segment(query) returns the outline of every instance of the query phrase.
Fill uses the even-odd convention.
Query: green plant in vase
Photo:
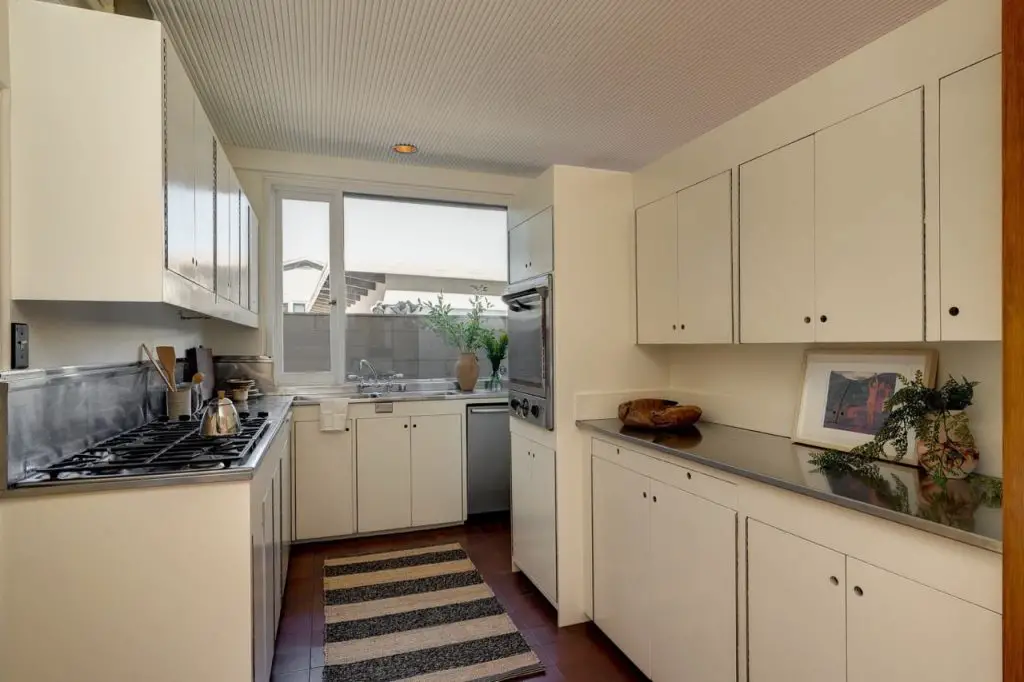
[[[501,331],[497,333],[491,332],[485,340],[484,345],[487,355],[492,367],[492,373],[488,384],[489,388],[494,389],[500,388],[501,384],[500,369],[501,362],[507,355],[509,339],[506,331]]]
[[[477,351],[485,346],[487,339],[493,336],[493,332],[483,324],[483,313],[493,305],[479,291],[470,300],[471,309],[464,315],[454,315],[452,305],[446,302],[442,291],[438,295],[436,303],[429,301],[420,301],[426,310],[426,314],[423,319],[425,326],[435,332],[449,345],[458,349],[460,356],[456,366],[456,378],[461,391],[471,391],[475,389],[479,373],[479,366],[476,355]]]
[[[886,448],[891,447],[897,462],[907,455],[909,448],[909,432],[916,435],[916,447],[920,464],[940,483],[949,478],[964,478],[973,471],[977,464],[978,454],[967,415],[962,411],[972,404],[975,382],[962,378],[961,382],[951,377],[939,388],[925,386],[922,373],[918,370],[912,381],[900,376],[903,386],[887,400],[885,406],[888,416],[872,441],[854,448],[849,452],[830,450],[812,456],[811,462],[820,469],[864,474],[870,477],[878,477],[878,468],[874,461],[886,457]]]

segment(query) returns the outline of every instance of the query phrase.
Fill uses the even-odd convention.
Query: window
[[[455,312],[469,310],[471,297],[481,293],[489,304],[488,316],[491,327],[504,329],[506,307],[499,297],[507,279],[507,238],[506,209],[347,195],[344,200],[344,242],[346,281],[346,327],[345,364],[348,374],[359,374],[360,359],[368,359],[379,373],[400,373],[407,379],[453,378],[458,351],[449,347],[421,323],[422,301],[436,301],[441,291]]]
[[[456,311],[468,311],[472,297],[482,295],[487,303],[488,325],[504,330],[506,309],[499,296],[507,280],[507,237],[505,208],[399,199],[337,192],[314,193],[275,189],[279,230],[280,284],[280,323],[275,323],[273,347],[278,360],[275,371],[281,384],[340,383],[360,372],[360,359],[370,360],[380,375],[400,373],[407,379],[452,379],[458,353],[422,324],[423,301],[436,301],[440,292]],[[482,375],[487,377],[490,368],[482,352]]]

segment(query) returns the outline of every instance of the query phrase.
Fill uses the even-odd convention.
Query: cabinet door
[[[532,550],[534,569],[530,577],[534,584],[552,602],[557,602],[556,464],[554,450],[532,442],[531,508],[533,512]]]
[[[462,420],[461,415],[433,415],[412,417],[411,452],[412,488],[412,525],[417,526],[459,522],[463,520],[463,492],[465,488],[463,481]]]
[[[740,166],[739,196],[740,286],[740,342],[747,343],[814,342],[814,138],[808,137],[781,148]]]
[[[261,621],[259,626],[260,640],[258,644],[258,653],[262,675],[261,679],[265,681],[269,679],[273,659],[275,635],[274,615],[275,607],[273,567],[274,491],[272,486],[268,486],[261,505],[262,514],[261,561],[261,610],[258,615]]]
[[[636,288],[637,314],[637,343],[675,343],[679,341],[677,313],[678,309],[676,248],[677,240],[677,212],[676,199],[673,194],[636,210]]]
[[[672,682],[676,680],[699,680],[703,682],[734,682],[737,678],[736,605],[736,513],[732,510],[658,482],[651,481],[650,582],[651,677],[656,682]]]
[[[245,308],[249,306],[249,294],[250,278],[249,261],[251,245],[250,241],[249,222],[251,213],[248,198],[243,191],[240,195],[240,218],[239,241],[239,305]]]
[[[826,129],[815,135],[815,243],[816,341],[826,342],[922,341],[924,333],[922,93],[920,88]]]
[[[749,682],[791,682],[802,680],[821,682],[846,682],[845,556],[839,553],[750,519],[747,528],[747,573]]]
[[[319,422],[295,422],[295,518],[296,540],[307,540],[348,535],[355,532],[355,489],[352,435],[351,430],[330,432],[320,431]],[[346,428],[351,429],[351,420]]]
[[[280,615],[281,599],[283,592],[283,573],[281,567],[281,558],[283,554],[283,492],[282,488],[283,476],[283,461],[279,458],[275,464],[276,470],[271,482],[271,486],[273,493],[273,509],[272,574],[274,578],[273,583],[273,626],[272,630],[276,637],[276,630]]]
[[[1002,619],[1000,615],[852,558],[847,558],[847,628],[848,682],[877,682],[885,680],[926,680],[930,682],[959,682],[966,679],[998,681],[1002,675]]]
[[[732,171],[727,171],[677,193],[677,283],[679,343],[732,343],[732,316],[731,183]]]
[[[512,527],[512,551],[513,559],[517,566],[529,575],[531,571],[530,558],[530,530],[532,495],[531,481],[533,468],[530,447],[531,441],[513,433],[510,437],[511,447],[511,505]]]
[[[282,500],[282,536],[281,571],[282,581],[280,586],[282,592],[287,579],[288,568],[290,556],[290,546],[294,538],[294,468],[292,456],[292,445],[293,441],[290,419],[285,425],[282,432],[285,438],[282,448],[282,478],[281,482]]]
[[[1001,255],[1002,217],[1001,56],[997,55],[940,80],[940,264],[941,340],[1001,340]]]
[[[249,214],[249,271],[250,275],[248,308],[252,312],[258,312],[259,308],[259,230],[258,221],[254,210],[250,205]]]
[[[240,248],[241,222],[240,218],[241,196],[237,179],[233,170],[230,170],[228,180],[229,197],[228,230],[228,252],[227,256],[228,278],[227,298],[231,301],[236,303],[240,302]]]
[[[601,629],[647,676],[651,676],[650,568],[651,564],[650,529],[651,522],[650,481],[646,477],[595,457],[592,461],[593,489],[593,597],[594,621]]]
[[[526,266],[526,272],[529,277],[539,276],[553,271],[553,208],[549,207],[525,222],[521,227],[525,228],[528,245],[528,258]]]
[[[411,527],[411,482],[409,417],[392,417],[387,418],[357,420],[357,481],[358,529],[361,533]]]
[[[215,286],[215,214],[216,192],[214,172],[215,154],[212,126],[197,99],[194,106],[195,131],[194,138],[194,158],[196,182],[195,198],[195,282],[213,292]]]
[[[230,266],[229,262],[230,242],[230,212],[231,206],[230,197],[231,193],[230,180],[232,173],[231,167],[222,145],[217,143],[216,180],[216,289],[217,295],[222,298],[230,299]]]
[[[166,268],[193,281],[196,275],[195,248],[196,183],[194,113],[196,99],[186,72],[171,43],[165,39],[165,140],[166,264]]]
[[[524,227],[525,223],[510,229],[508,235],[508,282],[513,283],[528,278],[527,264],[529,256],[529,241],[527,231]]]

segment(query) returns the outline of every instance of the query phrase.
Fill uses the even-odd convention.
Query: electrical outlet
[[[11,328],[12,340],[11,369],[27,369],[29,366],[29,328],[27,323],[12,323]]]

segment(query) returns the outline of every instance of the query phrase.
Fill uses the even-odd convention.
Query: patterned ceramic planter
[[[931,418],[941,420],[938,430],[938,441],[918,438],[917,448],[920,464],[928,473],[951,479],[963,479],[976,469],[979,456],[971,430],[968,416],[961,410],[935,415]]]

